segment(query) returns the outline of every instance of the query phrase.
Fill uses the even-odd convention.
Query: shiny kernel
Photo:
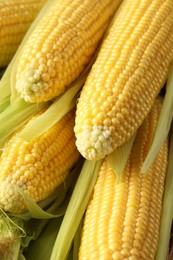
[[[44,64],[40,64],[39,66],[39,70],[42,72],[47,72],[48,69],[46,65]]]
[[[49,76],[52,78],[56,75],[55,69],[51,68],[49,68],[48,71]]]
[[[20,177],[20,180],[23,184],[27,182],[27,179],[25,175],[24,175]]]
[[[111,126],[112,122],[110,118],[106,118],[103,122],[104,125],[107,126]]]
[[[55,61],[51,59],[48,59],[47,64],[48,67],[54,67],[55,65]]]
[[[42,56],[39,60],[39,64],[44,64],[45,65],[47,61],[47,59],[43,57]]]
[[[37,161],[34,165],[37,170],[42,170],[43,168],[43,164],[41,162]]]
[[[119,127],[120,123],[118,119],[116,118],[112,118],[112,125],[113,123],[114,127],[118,128],[116,127]]]
[[[26,154],[28,155],[25,155],[25,162],[27,163],[31,163],[32,165],[35,161],[35,158],[30,154]]]
[[[33,177],[33,173],[30,171],[26,171],[24,174],[27,179],[27,180],[31,180]]]
[[[42,80],[46,82],[50,80],[50,75],[47,73],[43,73],[41,76]]]

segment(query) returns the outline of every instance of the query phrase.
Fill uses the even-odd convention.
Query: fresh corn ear
[[[151,109],[156,97],[163,86],[167,76],[169,65],[173,57],[173,0],[162,1],[154,0],[153,1],[147,0],[125,0],[121,6],[114,20],[107,36],[101,47],[100,51],[82,90],[77,107],[75,130],[77,140],[76,144],[81,154],[86,158],[90,160],[94,160],[102,158],[127,141],[139,127]]]
[[[148,171],[146,175],[140,173],[141,166],[149,150],[160,111],[161,102],[157,100],[149,115],[139,129],[125,169],[118,183],[117,178],[115,173],[109,164],[107,159],[104,160],[100,170],[98,179],[94,189],[93,195],[88,206],[85,217],[79,254],[79,260],[104,259],[154,259],[156,253],[158,241],[160,221],[160,217],[162,208],[162,201],[167,163],[168,143],[166,139],[151,167]]]
[[[25,34],[46,0],[37,0],[39,1],[31,0],[9,0],[3,1],[1,0],[0,3],[0,59],[0,67],[7,66],[17,49]]]
[[[57,123],[47,131],[32,141],[28,142],[14,135],[6,144],[0,158],[0,208],[7,212],[20,213],[27,209],[19,192],[20,188],[36,202],[43,200],[49,196],[66,178],[68,175],[69,171],[79,157],[79,154],[75,146],[75,136],[73,131],[75,111],[73,109],[68,113]]]
[[[63,93],[68,86],[76,79],[85,68],[96,49],[114,13],[122,1],[123,0],[101,0],[97,1],[93,0],[77,0],[73,1],[69,0],[58,0],[54,1],[50,1],[51,5],[43,14],[26,41],[20,54],[19,60],[17,64],[16,73],[15,89],[25,101],[33,103],[36,102],[47,101]]]

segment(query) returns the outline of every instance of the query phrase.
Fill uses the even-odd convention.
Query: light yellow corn
[[[33,31],[22,51],[17,67],[16,84],[15,83],[16,89],[24,100],[28,102],[37,102],[49,100],[63,93],[68,86],[80,75],[96,49],[108,25],[112,16],[122,0],[73,0],[75,1],[67,0],[56,0],[49,10]]]
[[[94,160],[103,158],[108,154],[128,140],[142,123],[152,107],[155,98],[164,84],[168,71],[169,64],[173,58],[173,0],[142,0],[125,0],[121,6],[107,37],[103,43],[99,54],[82,90],[77,107],[75,130],[77,141],[76,143],[79,150],[84,157],[90,160]]]
[[[64,181],[68,174],[70,169],[78,159],[79,153],[75,146],[75,136],[73,131],[75,114],[74,109],[68,113],[57,123],[46,132],[32,141],[28,142],[22,139],[18,138],[14,135],[5,146],[0,159],[0,207],[6,211],[16,213],[20,213],[26,209],[24,202],[18,191],[17,187],[21,188],[26,193],[35,201],[38,202],[48,197],[55,189],[58,186]]]
[[[1,0],[0,3],[0,67],[7,66],[16,51],[24,36],[29,27],[46,0],[37,0],[39,1],[33,0],[9,0],[3,1]]]
[[[157,156],[148,172],[144,175],[140,174],[140,170],[143,162],[149,150],[151,144],[160,110],[160,102],[157,100],[150,114],[144,121],[143,125],[140,127],[125,169],[118,183],[117,182],[116,174],[108,163],[107,159],[104,159],[103,163],[100,169],[99,176],[94,189],[93,195],[89,203],[85,216],[81,242],[79,253],[79,260],[114,260],[153,260],[156,253],[158,241],[160,220],[162,205],[162,200],[164,188],[164,183],[167,164],[168,143],[166,139]]]

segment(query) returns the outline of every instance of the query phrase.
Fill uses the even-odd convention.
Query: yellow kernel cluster
[[[96,160],[104,157],[129,139],[141,124],[151,109],[155,99],[163,85],[167,75],[169,65],[173,58],[173,0],[162,1],[151,0],[140,1],[126,0],[117,15],[111,29],[102,45],[101,49],[82,90],[77,107],[75,128],[75,132],[77,140],[76,144],[81,154],[86,158],[90,160]]]
[[[7,0],[5,1],[1,1],[0,4],[0,60],[0,67],[7,66],[14,54],[22,40],[24,36],[30,25],[40,10],[43,5],[45,1],[46,0],[37,0],[39,1],[31,0]]]
[[[160,220],[162,205],[162,201],[167,163],[168,149],[168,143],[166,139],[151,167],[145,176],[140,173],[140,169],[150,147],[160,110],[160,104],[156,103],[153,109],[140,128],[136,138],[129,158],[124,171],[118,183],[115,173],[105,158],[100,169],[99,176],[95,186],[92,198],[91,198],[85,215],[80,248],[79,253],[79,260],[107,259],[118,260],[122,259],[140,260],[144,259],[153,260],[156,254],[159,232]]]
[[[49,100],[61,94],[79,75],[85,67],[97,47],[100,40],[103,35],[112,15],[122,0],[96,0],[73,0],[75,1],[67,0],[56,0],[48,12],[43,17],[30,36],[23,50],[17,66],[16,85],[16,89],[27,102],[37,102]]]
[[[75,136],[73,131],[74,123],[74,110],[73,110],[67,114],[57,123],[46,132],[32,141],[28,142],[15,137],[17,136],[12,137],[2,153],[0,160],[0,208],[1,208],[8,212],[19,213],[25,210],[26,208],[23,200],[19,193],[18,187],[22,189],[26,193],[35,201],[38,202],[48,197],[55,189],[58,186],[64,181],[68,174],[70,169],[77,160],[80,155],[75,146]]]

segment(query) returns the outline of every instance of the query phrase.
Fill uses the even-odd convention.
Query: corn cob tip
[[[112,133],[109,127],[107,126],[94,126],[85,128],[84,127],[82,132],[78,133],[76,133],[76,145],[79,151],[82,155],[85,158],[89,160],[96,160],[104,158],[105,156],[114,150],[112,137]]]
[[[6,212],[12,212],[16,213],[22,207],[23,209],[23,199],[19,192],[19,191],[17,188],[17,186],[9,183],[9,178],[6,179],[6,180],[1,183],[0,188],[0,208],[2,209]],[[16,201],[15,202],[15,203],[12,202]]]
[[[53,85],[52,79],[51,79],[49,74],[45,72],[45,73],[39,69],[30,69],[25,73],[21,73],[20,77],[17,81],[16,84],[16,88],[17,90],[20,94],[23,99],[27,102],[29,102],[34,103],[32,102],[37,102],[38,97],[46,95],[48,95],[48,98],[47,97],[41,101],[47,101],[49,98],[50,87]],[[50,91],[54,93],[52,94],[55,94],[53,90]],[[56,72],[53,72],[53,77],[55,73]]]

